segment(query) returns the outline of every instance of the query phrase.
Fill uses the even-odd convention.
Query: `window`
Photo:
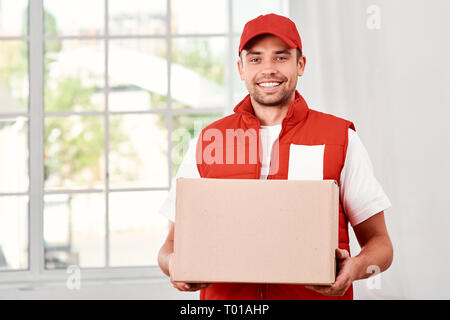
[[[29,199],[29,186],[30,182],[28,165],[29,157],[29,130],[28,95],[29,89],[28,54],[29,42],[27,20],[27,1],[1,1],[0,6],[0,154],[0,271],[29,269],[28,207]]]
[[[237,46],[244,22],[268,11],[288,15],[288,1],[182,0],[127,1],[113,0],[0,0],[0,148],[2,155],[0,164],[0,280],[28,277],[39,279],[63,277],[68,266],[77,265],[85,270],[85,276],[100,277],[158,275],[157,253],[168,231],[168,222],[156,212],[174,182],[179,163],[189,139],[193,139],[199,129],[231,112],[234,106],[247,93],[236,72]]]

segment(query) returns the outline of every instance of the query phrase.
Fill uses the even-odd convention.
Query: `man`
[[[349,121],[310,109],[296,89],[298,77],[303,75],[306,59],[302,53],[302,43],[295,24],[287,18],[273,14],[259,16],[245,25],[240,42],[238,68],[241,77],[250,93],[234,109],[234,113],[210,124],[201,133],[195,145],[191,144],[177,176],[213,178],[272,179],[335,179],[340,187],[339,220],[339,247],[336,251],[338,274],[333,286],[310,286],[275,284],[216,283],[212,284],[171,282],[180,291],[200,291],[200,299],[353,299],[352,281],[370,277],[374,269],[383,272],[389,267],[393,258],[393,250],[384,219],[384,210],[392,205],[374,176],[370,160],[364,147],[356,134],[354,125]],[[259,163],[231,164],[202,161],[208,144],[205,138],[210,129],[224,132],[230,129],[256,130],[264,152]],[[162,271],[170,276],[173,269],[173,238],[174,224],[172,222],[168,236],[159,253],[158,260]],[[349,257],[348,221],[352,226],[362,251],[356,257]],[[171,208],[165,208],[163,213],[174,221],[173,203]],[[230,150],[223,148],[223,160]]]

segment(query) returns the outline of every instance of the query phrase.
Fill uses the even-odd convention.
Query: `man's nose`
[[[267,60],[260,66],[262,67],[261,74],[268,75],[272,75],[277,73],[279,71],[276,69],[275,62],[272,60]]]

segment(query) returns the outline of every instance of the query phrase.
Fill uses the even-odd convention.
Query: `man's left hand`
[[[349,252],[345,250],[337,248],[336,251],[336,260],[339,272],[336,279],[335,283],[331,286],[323,286],[319,285],[307,286],[305,287],[309,289],[317,292],[327,296],[340,296],[344,295],[347,290],[351,285],[354,280],[356,280],[356,275],[357,267],[354,258],[350,257]]]

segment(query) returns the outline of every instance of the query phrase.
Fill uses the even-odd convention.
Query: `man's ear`
[[[306,63],[306,57],[302,55],[299,60],[297,65],[298,71],[298,76],[302,76],[303,75]]]
[[[242,60],[240,58],[237,62],[238,69],[240,76],[241,80],[245,80],[243,66]]]

